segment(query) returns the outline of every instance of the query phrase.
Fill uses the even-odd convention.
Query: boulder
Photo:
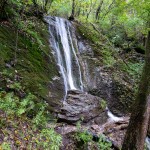
[[[75,123],[80,120],[84,123],[94,123],[101,124],[105,122],[106,122],[107,118],[107,114],[105,110],[105,107],[102,105],[103,101],[102,99],[96,96],[94,96],[85,92],[83,92],[75,90],[71,90],[70,92],[69,90],[65,101],[64,102],[60,112],[59,111],[58,118],[59,118],[58,121],[63,121],[69,123]]]
[[[64,99],[64,92],[65,94],[63,82],[62,76],[61,78],[59,74],[58,76],[55,76],[53,77],[51,82],[49,82],[48,87],[49,91],[47,95],[47,103],[49,104],[48,106],[48,110],[52,112],[58,113],[61,107],[63,99]]]

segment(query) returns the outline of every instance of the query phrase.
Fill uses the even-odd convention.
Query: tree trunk
[[[117,1],[113,0],[111,4],[109,5],[107,10],[101,18],[103,20],[111,10],[112,9],[114,4],[114,3]]]
[[[122,150],[144,150],[144,145],[148,127],[149,115],[150,115],[149,111],[150,99],[149,93],[150,79],[150,32],[149,30],[146,45],[146,52],[145,63],[142,74],[141,81],[139,85],[139,89],[138,92],[133,109],[130,120],[129,124],[124,140],[122,148]]]
[[[99,15],[101,10],[101,8],[103,4],[103,0],[100,0],[100,2],[98,8],[97,8],[95,17],[97,21],[99,19]]]
[[[72,0],[72,12],[70,18],[69,16],[69,20],[74,20],[75,12],[75,0]]]
[[[97,1],[95,1],[94,5],[92,2],[92,0],[91,0],[90,9],[88,13],[87,14],[86,20],[87,20],[89,16],[92,11],[92,10],[95,6]]]

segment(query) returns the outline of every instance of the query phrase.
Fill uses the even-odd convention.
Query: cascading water
[[[145,143],[146,141],[147,149],[145,150],[150,150],[150,138],[148,137],[146,137]]]
[[[58,65],[64,81],[65,92],[67,95],[67,91],[70,90],[83,90],[82,80],[80,67],[78,59],[76,53],[75,48],[72,37],[71,27],[71,23],[65,19],[56,17],[47,17],[46,20],[47,20],[49,24],[50,40],[51,45],[55,53],[56,58],[57,62]]]

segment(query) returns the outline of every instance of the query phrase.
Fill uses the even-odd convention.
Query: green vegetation
[[[0,94],[0,102],[1,117],[0,126],[2,131],[5,136],[5,139],[1,146],[4,149],[11,149],[12,146],[16,147],[22,147],[22,146],[29,149],[43,149],[58,150],[61,145],[61,136],[56,133],[53,128],[47,128],[46,126],[47,122],[51,119],[50,116],[51,116],[47,110],[46,112],[46,108],[47,104],[45,103],[40,102],[36,102],[37,97],[31,94],[28,94],[25,98],[21,99],[12,92],[10,93],[6,93],[5,91],[1,91]],[[14,144],[11,144],[13,140]],[[13,138],[16,137],[18,138]]]
[[[87,132],[89,131],[85,131],[81,132],[81,131],[77,133],[76,136],[76,140],[81,144],[81,148],[85,148],[86,149],[88,147],[92,149],[97,148],[95,149],[102,150],[111,150],[112,143],[109,141],[108,141],[106,137],[102,134],[98,137],[96,138],[98,139],[97,142],[95,142],[92,140],[93,136],[92,135]]]
[[[94,56],[98,58],[99,61],[101,61],[100,63],[107,66],[112,66],[115,62],[113,49],[112,48],[113,46],[109,41],[106,36],[105,36],[99,32],[93,29],[92,25],[87,23],[85,24],[78,24],[77,27],[78,31],[83,37],[84,38],[91,42],[90,43],[92,47],[94,52]],[[88,29],[88,33],[87,31]]]
[[[106,150],[111,150],[112,143],[109,140],[108,141],[106,136],[102,134],[98,136],[97,136],[95,141],[94,142],[93,137],[92,133],[91,133],[87,130],[86,129],[82,131],[80,122],[78,122],[77,125],[77,133],[75,135],[75,140],[77,140],[78,144],[77,143],[78,147],[78,148],[82,149],[86,149],[90,148],[91,149]]]
[[[122,48],[115,47],[108,37],[107,36],[102,34],[97,28],[96,30],[94,26],[89,23],[84,23],[80,24],[76,24],[77,30],[84,39],[88,40],[94,52],[94,57],[98,58],[98,62],[95,62],[95,66],[96,65],[104,66],[111,70],[112,69],[117,71],[111,72],[112,74],[113,72],[112,76],[119,76],[117,77],[118,79],[121,74],[126,74],[136,82],[136,84],[138,83],[141,73],[144,62],[141,58],[142,57],[141,54],[136,54],[134,51],[134,49],[131,50],[131,52],[124,52]],[[135,57],[139,57],[139,55],[141,60],[139,60]],[[88,29],[88,33],[87,31]]]
[[[20,75],[23,84],[32,91],[37,93],[41,93],[41,96],[44,97],[48,91],[46,83],[48,81],[57,73],[55,68],[54,67],[53,63],[47,63],[50,62],[52,58],[50,57],[49,46],[48,40],[44,39],[48,39],[48,35],[46,26],[41,22],[33,18],[32,17],[32,21],[35,27],[31,29],[27,29],[23,28],[23,31],[21,30],[18,31],[18,41],[17,41],[16,40],[17,33],[14,32],[14,29],[11,29],[5,25],[2,24],[0,27],[0,32],[1,38],[0,36],[1,41],[0,54],[2,56],[0,60],[0,67],[5,69],[0,72],[6,71],[5,72],[11,73],[14,77],[17,73],[19,77]],[[28,23],[24,22],[25,25],[28,26]],[[16,42],[17,42],[17,48],[17,52],[16,49]],[[5,65],[8,65],[7,69],[6,69]],[[14,71],[17,70],[17,72]],[[45,74],[42,73],[45,72]]]
[[[47,24],[43,20],[43,14],[41,18],[39,15],[42,11],[41,7],[37,15],[34,11],[40,8],[34,7],[32,1],[11,1],[4,0],[4,9],[1,4],[0,7],[1,11],[0,16],[0,67],[0,111],[1,113],[0,118],[1,136],[0,149],[8,150],[13,148],[18,149],[22,148],[33,149],[37,149],[58,150],[61,145],[62,141],[61,136],[54,131],[53,127],[47,127],[47,123],[50,126],[56,122],[52,118],[52,116],[48,110],[50,107],[47,102],[48,100],[49,89],[48,85],[54,76],[58,74],[57,70],[55,66],[53,58],[50,50],[48,38],[49,34],[47,28]]]
[[[91,67],[98,66],[103,67],[117,83],[124,82],[129,79],[132,79],[133,89],[137,91],[137,84],[141,75],[144,59],[146,35],[150,28],[150,4],[149,0],[129,0],[127,1],[121,0],[44,0],[1,0],[0,9],[0,113],[0,123],[3,139],[1,143],[0,149],[7,150],[12,149],[12,147],[18,148],[58,150],[62,142],[61,136],[56,133],[53,128],[47,127],[47,124],[52,120],[50,112],[47,110],[54,110],[47,102],[55,101],[56,105],[59,103],[54,99],[52,101],[49,96],[50,94],[49,84],[53,77],[58,75],[58,73],[49,46],[47,25],[44,20],[44,15],[51,14],[49,15],[64,17],[74,21],[76,28],[82,39],[88,41],[93,50],[95,59],[90,58],[91,63]],[[111,143],[103,135],[99,137],[99,141],[96,143],[92,141],[92,136],[86,131],[79,131],[76,136],[77,141],[81,142],[83,147],[88,145],[88,143],[92,143],[91,145],[104,150],[110,149]],[[107,104],[103,100],[101,105],[104,109]]]

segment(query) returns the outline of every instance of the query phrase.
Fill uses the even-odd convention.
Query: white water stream
[[[110,121],[119,122],[117,121],[122,121],[123,119],[123,117],[118,117],[113,114],[112,113],[108,108],[109,107],[106,107],[107,113],[108,116]],[[148,137],[147,136],[145,140],[146,146],[146,150],[150,150],[150,138]]]
[[[145,141],[147,146],[147,150],[150,150],[150,138],[148,137],[147,136]]]
[[[72,37],[71,28],[71,23],[65,19],[56,17],[48,17],[49,26],[49,30],[51,38],[50,37],[50,42],[56,55],[55,55],[57,59],[57,63],[59,67],[64,81],[64,86],[65,92],[67,95],[67,91],[70,90],[83,90],[83,87],[81,73],[79,62],[76,53],[75,48]]]
[[[116,122],[124,120],[123,119],[123,117],[118,117],[113,114],[112,113],[108,108],[109,107],[106,107],[107,113],[108,116],[110,120]]]

